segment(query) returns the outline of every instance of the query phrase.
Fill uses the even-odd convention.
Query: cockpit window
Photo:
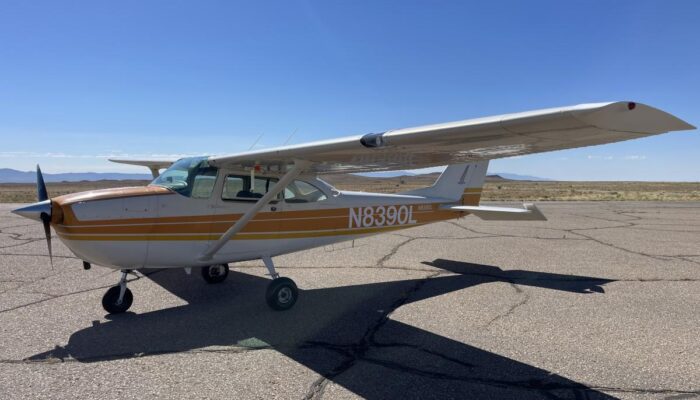
[[[150,184],[167,188],[187,197],[205,199],[210,197],[213,190],[217,172],[217,168],[208,165],[207,157],[193,157],[179,160],[172,165]]]
[[[296,180],[285,188],[284,195],[286,203],[306,203],[323,201],[327,199],[327,196],[319,189],[313,185],[304,181]]]
[[[228,175],[225,180],[223,185],[222,198],[224,200],[256,200],[263,197],[277,182],[278,178],[256,177],[252,180],[251,180],[250,176],[236,175]]]

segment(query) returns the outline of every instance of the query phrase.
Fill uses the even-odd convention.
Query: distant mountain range
[[[492,173],[487,176],[495,179],[501,178],[505,180],[539,181],[550,181],[551,179],[544,178],[526,175],[522,175],[518,174],[503,172],[496,173]],[[404,171],[401,170],[397,171],[387,171],[364,173],[358,173],[357,175],[376,178],[390,178],[404,176],[414,176],[419,175],[410,171]]]
[[[85,172],[83,173],[56,173],[58,174],[45,173],[43,174],[45,182],[70,182],[89,181],[112,180],[152,180],[151,174],[115,173],[107,173]],[[22,171],[6,168],[0,168],[0,183],[32,183],[36,182],[36,172],[32,171]],[[409,171],[384,171],[380,172],[356,174],[362,176],[380,178],[390,178],[404,176],[413,176],[420,175]],[[489,174],[489,178],[513,180],[547,181],[548,179],[531,176],[521,175],[509,173],[497,173],[495,174]]]
[[[44,180],[47,182],[67,182],[88,181],[111,180],[152,180],[152,176],[148,174],[116,173],[104,173],[87,172],[83,173],[56,173],[58,174],[43,173]],[[0,168],[0,183],[32,183],[36,182],[36,172],[32,171],[22,171],[6,168]]]

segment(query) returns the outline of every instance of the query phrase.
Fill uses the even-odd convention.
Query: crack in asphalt
[[[464,226],[455,221],[444,221],[447,223],[474,234],[489,235],[484,237],[501,238],[509,237],[514,238],[524,238],[542,240],[589,240],[608,247],[621,251],[645,257],[651,258],[655,260],[668,262],[670,258],[678,259],[700,265],[700,261],[693,260],[678,256],[662,256],[634,250],[603,241],[583,232],[587,231],[609,229],[642,229],[644,228],[636,228],[637,223],[617,220],[602,217],[579,214],[567,213],[566,215],[598,220],[618,224],[614,226],[564,229],[566,228],[541,228],[563,232],[563,238],[555,238],[525,235],[501,234],[481,231],[473,228]],[[633,221],[639,221],[644,219],[642,217],[625,215],[624,212],[608,209],[614,213],[629,218]],[[567,233],[571,235],[581,236],[579,238],[565,237]],[[689,231],[693,233],[700,233],[696,231]],[[674,230],[673,232],[679,232]],[[648,230],[654,229],[644,229]]]
[[[404,246],[418,239],[416,238],[410,238],[392,247],[390,251],[378,260],[375,266],[379,268],[384,268],[387,261],[392,257]]]
[[[114,283],[109,285],[104,285],[85,289],[72,292],[55,295],[37,291],[29,291],[29,293],[43,294],[50,297],[27,303],[7,309],[0,310],[0,314],[6,313],[12,311],[34,305],[42,303],[47,301],[66,297],[89,292],[101,289],[105,289],[116,285]],[[162,271],[162,270],[145,273],[140,273],[134,277],[127,280],[127,284],[144,278]],[[30,284],[37,282],[33,280]],[[18,288],[12,289],[17,291]],[[23,287],[28,285],[23,285]]]
[[[453,273],[449,271],[437,271],[430,269],[386,266],[387,262],[399,252],[401,248],[416,240],[442,240],[449,239],[462,240],[505,237],[528,238],[543,240],[588,240],[623,251],[663,261],[682,260],[700,264],[699,261],[685,259],[699,255],[656,255],[639,252],[605,242],[580,232],[590,230],[624,228],[634,229],[634,223],[587,216],[583,215],[579,217],[593,218],[624,225],[617,226],[574,229],[563,229],[545,228],[563,232],[565,237],[559,238],[498,234],[483,232],[463,226],[451,221],[446,222],[468,231],[482,236],[465,238],[453,237],[427,237],[392,234],[407,239],[397,244],[374,265],[370,266],[342,267],[277,267],[289,269],[333,269],[380,268],[432,273],[418,281],[399,296],[381,316],[369,326],[360,340],[350,344],[339,344],[309,341],[291,349],[304,349],[321,348],[334,351],[344,356],[345,360],[311,384],[304,398],[309,399],[321,399],[326,387],[333,379],[346,372],[362,361],[402,372],[437,379],[453,380],[520,389],[549,391],[560,390],[606,391],[616,393],[663,394],[680,395],[700,395],[700,390],[687,390],[611,387],[579,384],[575,383],[569,384],[550,382],[543,380],[503,380],[437,372],[405,365],[401,363],[372,356],[368,354],[373,348],[407,347],[470,368],[475,366],[458,359],[410,343],[380,343],[374,338],[396,310],[402,306],[432,278]],[[231,346],[223,349],[196,349],[185,351],[157,351],[139,354],[136,357],[176,353],[240,353],[250,351],[274,349],[272,346],[253,347],[241,346]],[[499,320],[510,316],[529,301],[530,295],[518,287],[517,283],[533,280],[512,278],[507,281],[516,292],[525,294],[518,302],[510,306],[507,312],[497,316],[487,323],[487,328]],[[113,286],[106,285],[59,295],[53,295],[38,291],[33,292],[52,297],[3,311],[1,313],[54,299]],[[68,357],[42,360],[0,360],[3,364],[50,364],[58,362],[78,361]],[[696,282],[700,279],[655,279],[615,279],[624,282]],[[92,361],[98,361],[134,357],[133,354],[111,354],[88,359]],[[577,279],[554,278],[550,279],[536,279],[543,281],[598,281],[598,279]],[[45,239],[21,239],[19,234],[12,240],[23,240],[24,243],[8,246],[13,247]],[[499,274],[464,273],[464,275],[482,276],[503,279]],[[641,217],[624,215],[623,211],[615,213],[633,220],[642,220]],[[4,255],[19,256],[34,256],[30,254],[0,254]],[[239,268],[261,268],[261,266],[240,266]],[[129,282],[141,279],[144,275],[129,280]],[[58,258],[78,258],[67,256],[54,256]],[[566,233],[580,237],[566,237]],[[53,274],[39,280],[59,275]],[[275,346],[275,351],[282,348]]]
[[[332,380],[350,369],[360,361],[366,358],[366,354],[374,346],[376,333],[386,324],[390,317],[396,310],[407,302],[413,294],[419,291],[423,286],[427,282],[432,278],[438,276],[440,272],[436,272],[425,277],[414,284],[398,297],[365,332],[359,341],[349,346],[345,349],[345,360],[331,370],[324,374],[311,384],[304,398],[308,400],[317,399],[321,399],[326,387]],[[395,253],[400,247],[408,242],[406,241],[394,247],[392,253]]]
[[[509,285],[514,289],[517,294],[522,294],[522,296],[516,303],[512,304],[506,312],[501,314],[497,315],[485,324],[484,328],[488,329],[496,322],[500,320],[508,317],[514,314],[517,309],[525,305],[530,299],[530,295],[525,291],[519,287],[513,282],[509,282]]]
[[[51,257],[47,254],[22,253],[0,253],[0,255],[5,256],[31,257],[43,257],[47,258]],[[82,262],[82,259],[75,256],[55,255],[50,256],[55,259],[70,259],[81,260]]]
[[[174,354],[198,354],[203,353],[207,354],[218,353],[224,354],[233,353],[242,353],[263,350],[285,350],[285,347],[275,346],[254,346],[256,347],[231,345],[224,348],[206,348],[183,350],[157,350],[139,353],[115,353],[84,357],[82,357],[78,360],[70,355],[68,350],[61,346],[56,345],[50,357],[39,359],[0,359],[0,364],[28,364],[35,365],[65,363],[71,363],[75,362],[84,363],[89,362],[112,361],[116,360],[147,357]],[[294,349],[290,347],[289,350]]]
[[[450,224],[451,224],[471,233],[483,235],[489,235],[481,237],[488,238],[523,238],[527,239],[548,240],[589,240],[586,238],[566,237],[566,233],[564,233],[562,238],[554,237],[544,237],[538,236],[520,235],[508,234],[485,232],[461,225],[457,222],[453,221],[445,221]],[[577,233],[562,229],[546,228],[549,230],[561,231],[574,235],[584,236]]]

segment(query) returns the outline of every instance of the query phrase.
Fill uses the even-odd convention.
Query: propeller
[[[40,213],[40,218],[42,222],[47,243],[51,266],[53,269],[52,252],[51,231],[50,227],[51,215],[51,201],[48,196],[48,194],[41,170],[39,165],[37,163],[37,198],[39,202],[48,201],[49,203],[49,213],[43,212]]]
[[[46,187],[40,167],[37,164],[37,198],[38,202],[22,208],[11,211],[16,214],[24,217],[42,222],[47,243],[51,266],[53,267],[52,252],[51,231],[50,227],[52,206],[51,201],[48,195]]]

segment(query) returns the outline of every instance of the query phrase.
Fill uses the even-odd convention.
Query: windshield
[[[167,188],[187,197],[206,198],[210,196],[217,173],[217,169],[208,165],[207,157],[191,157],[178,160],[152,182],[151,185],[159,186]]]

